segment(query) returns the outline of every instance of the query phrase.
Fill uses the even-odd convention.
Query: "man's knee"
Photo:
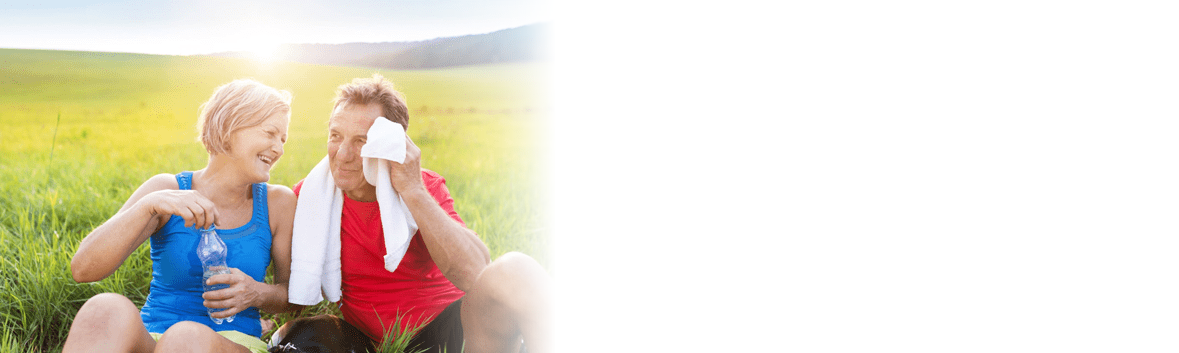
[[[487,275],[486,281],[493,282],[531,281],[544,280],[547,278],[547,273],[537,261],[528,255],[518,252],[509,252],[502,255],[485,268],[479,278],[484,281],[483,277]]]
[[[533,302],[546,299],[550,279],[548,274],[538,262],[529,256],[518,252],[510,252],[501,256],[491,263],[480,275],[476,284],[476,291],[488,296],[497,301],[507,304],[515,309],[519,309],[518,306]]]
[[[467,351],[513,351],[518,349],[521,335],[524,329],[546,323],[536,318],[546,313],[550,302],[549,286],[550,278],[546,270],[534,259],[524,254],[516,252],[509,252],[499,257],[483,270],[477,280],[473,290],[468,292],[462,303],[462,320],[463,332],[467,345]]]

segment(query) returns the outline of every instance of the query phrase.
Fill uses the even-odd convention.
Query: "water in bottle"
[[[201,230],[201,237],[197,249],[197,254],[202,263],[203,271],[202,283],[204,287],[204,292],[213,291],[229,287],[227,284],[220,284],[208,285],[207,282],[209,278],[215,275],[232,273],[227,265],[227,248],[225,244],[218,235],[214,227]],[[212,313],[226,310],[223,308],[207,308],[210,317],[214,323],[221,324],[225,321],[232,322],[235,316],[231,316],[225,319],[213,318]]]

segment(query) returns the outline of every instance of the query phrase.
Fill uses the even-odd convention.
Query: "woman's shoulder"
[[[297,198],[294,192],[288,187],[283,185],[267,184],[267,199],[268,207],[272,216],[276,212],[286,212],[293,213]]]
[[[176,178],[176,174],[160,173],[162,174],[157,174],[151,177],[142,184],[141,188],[145,191],[170,190],[179,190],[179,183]]]
[[[271,229],[274,236],[290,236],[290,228],[293,222],[297,198],[292,190],[286,186],[281,185],[267,184],[267,204]]]
[[[267,188],[268,200],[272,203],[276,201],[287,202],[292,202],[296,199],[295,194],[292,189],[284,185],[267,184]]]

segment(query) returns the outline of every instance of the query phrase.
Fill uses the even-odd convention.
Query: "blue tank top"
[[[233,330],[258,337],[262,336],[258,308],[251,307],[236,314],[234,321],[215,325],[207,314],[207,309],[203,304],[202,266],[195,251],[200,238],[199,232],[193,227],[185,227],[183,217],[172,216],[166,224],[150,238],[152,266],[152,275],[149,294],[141,311],[141,318],[149,332],[162,333],[175,323],[182,321],[194,321],[210,327],[215,331]],[[270,262],[272,236],[269,224],[266,183],[252,184],[253,200],[253,215],[248,223],[236,229],[216,229],[219,235],[228,246],[227,261],[228,266],[239,269],[257,281],[262,283]],[[180,190],[191,190],[192,172],[183,172],[176,175]]]

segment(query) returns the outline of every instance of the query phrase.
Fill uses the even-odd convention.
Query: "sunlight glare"
[[[249,51],[253,59],[260,62],[265,62],[267,63],[277,61],[281,57],[280,48],[280,44],[274,43],[260,43],[254,45]]]

